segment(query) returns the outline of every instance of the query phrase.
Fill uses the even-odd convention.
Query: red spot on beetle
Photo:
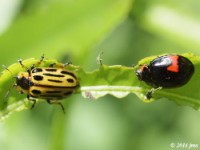
[[[172,64],[166,68],[168,69],[166,70],[173,72],[179,72],[179,67],[178,62],[179,56],[175,55],[171,56],[168,57],[172,60]]]

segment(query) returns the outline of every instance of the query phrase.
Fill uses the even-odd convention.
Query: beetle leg
[[[60,105],[61,109],[62,109],[63,113],[65,113],[65,109],[62,103],[60,102],[59,102],[52,100],[47,99],[47,102],[50,104],[56,104]]]
[[[31,99],[29,95],[27,95],[27,98],[28,100],[33,102],[32,106],[31,107],[32,110],[35,106],[36,102],[36,100],[35,99]]]
[[[163,87],[159,87],[157,88],[153,88],[147,92],[146,97],[149,101],[152,97],[153,93],[157,91],[157,90],[161,90],[162,88]]]
[[[56,67],[64,68],[69,65],[73,63],[72,62],[68,62],[66,63],[61,65],[59,64],[53,63],[49,65],[49,67],[53,67],[58,66]]]
[[[53,67],[57,64],[55,63],[53,63],[49,65],[49,67]]]
[[[69,65],[72,65],[72,62],[68,62],[63,64],[63,68],[64,68]]]

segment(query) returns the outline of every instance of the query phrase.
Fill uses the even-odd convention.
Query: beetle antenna
[[[8,90],[4,96],[3,100],[6,100],[9,96],[11,92],[13,87],[17,86],[18,85],[14,84],[10,86]]]
[[[28,72],[29,68],[26,67],[23,63],[21,58],[19,59],[18,60],[19,64],[23,67],[21,68],[25,68]]]
[[[12,72],[4,65],[2,65],[2,68],[6,70],[13,76],[14,76]]]
[[[39,62],[38,61],[38,65],[39,65],[43,62],[45,57],[43,53],[42,55]]]

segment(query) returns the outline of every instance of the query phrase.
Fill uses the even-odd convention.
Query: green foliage
[[[0,99],[1,116],[8,116],[9,112],[21,111],[13,114],[0,125],[0,149],[9,150],[17,149],[24,150],[47,150],[117,150],[136,149],[145,150],[150,148],[166,150],[171,149],[170,144],[189,143],[195,144],[199,143],[200,135],[199,127],[200,123],[199,112],[191,108],[199,109],[198,96],[199,82],[198,78],[199,70],[199,22],[199,0],[190,1],[186,0],[177,1],[171,0],[166,1],[152,0],[136,0],[132,4],[133,0],[28,0],[18,0],[23,4],[15,14],[15,18],[0,37],[0,63],[10,67],[12,74],[4,69],[1,80]],[[27,59],[25,63],[28,67],[39,60],[26,58],[39,58],[43,53],[48,59],[43,65],[45,66],[52,61],[65,62],[71,61],[76,66],[71,66],[77,74],[82,85],[77,91],[68,98],[62,101],[66,111],[65,116],[60,108],[38,100],[35,109],[29,110],[32,103],[26,100],[26,95],[18,93],[12,86],[15,81],[13,77],[20,71],[26,71],[16,61],[20,58]],[[194,53],[197,57],[190,54],[183,54],[195,63],[195,72],[189,83],[182,87],[174,89],[163,89],[154,93],[154,100],[148,101],[144,99],[145,93],[152,88],[136,78],[134,71],[138,68],[138,64],[147,63],[152,59],[163,53]],[[100,50],[104,52],[104,66],[98,66],[95,60]],[[4,23],[3,19],[7,13],[1,13],[0,21]],[[192,106],[190,107],[178,107],[174,101],[181,105]],[[12,89],[6,99],[8,89]],[[104,94],[111,94],[118,97],[109,96]],[[140,99],[147,102],[153,103],[143,103]],[[101,86],[102,83],[110,86]],[[84,99],[83,96],[92,99]],[[98,101],[92,100],[97,97]]]
[[[72,2],[68,0],[61,0],[57,1],[51,0],[46,0],[42,1],[31,1],[27,8],[19,15],[17,19],[12,25],[0,38],[0,49],[4,51],[4,56],[9,56],[13,51],[20,57],[24,57],[31,52],[32,57],[36,55],[39,57],[41,53],[48,54],[48,57],[57,56],[55,57],[61,56],[67,52],[78,59],[88,56],[86,55],[95,44],[95,42],[100,40],[115,26],[124,19],[126,15],[130,8],[132,1],[130,0],[120,1],[122,0],[102,0],[96,1],[88,0]],[[4,63],[9,63],[13,61],[13,57],[12,56],[1,62]]]
[[[100,65],[99,69],[91,72],[85,72],[83,68],[72,65],[65,66],[67,67],[65,68],[75,72],[80,83],[80,89],[77,90],[77,94],[81,92],[83,96],[87,98],[96,99],[105,95],[108,94],[112,95],[118,98],[123,98],[130,93],[134,93],[145,102],[149,103],[150,102],[158,99],[164,97],[176,102],[180,105],[190,106],[198,110],[200,106],[200,95],[198,91],[198,85],[200,84],[200,80],[198,80],[198,74],[200,74],[200,70],[197,68],[200,68],[200,57],[195,56],[192,54],[182,54],[191,60],[195,66],[195,73],[190,82],[184,86],[179,88],[167,89],[163,89],[155,91],[151,100],[148,100],[146,97],[147,92],[152,88],[138,80],[137,76],[135,75],[135,71],[139,68],[141,64],[147,64],[153,59],[158,56],[153,56],[145,58],[138,63],[135,67],[127,67],[119,65],[113,66]],[[18,73],[23,71],[27,71],[26,69],[31,67],[33,64],[37,64],[40,60],[34,59],[29,59],[22,62],[28,68],[24,68],[19,64],[15,63],[2,72],[0,80],[0,88],[3,89],[0,94],[1,99],[5,99],[0,103],[1,109],[1,118],[5,117],[5,115],[10,113],[15,110],[19,110],[18,107],[22,108],[29,108],[31,104],[27,105],[24,101],[19,94],[14,97],[10,96],[10,98],[4,93],[7,93],[6,88],[2,88],[8,86],[14,75],[16,77]],[[48,66],[53,63],[60,64],[57,61],[49,59],[45,59],[39,67]],[[19,103],[26,106],[22,107]],[[8,101],[6,98],[12,99]],[[194,88],[194,91],[189,89]]]

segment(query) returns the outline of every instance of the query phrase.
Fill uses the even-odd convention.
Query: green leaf
[[[142,59],[135,67],[128,67],[119,65],[113,66],[102,65],[97,70],[90,72],[86,72],[80,67],[73,65],[68,65],[66,68],[72,71],[76,74],[78,79],[80,83],[80,88],[77,89],[75,93],[81,93],[86,98],[97,99],[108,94],[112,95],[118,98],[122,98],[126,96],[130,93],[135,93],[139,98],[148,103],[161,98],[164,97],[170,100],[174,101],[180,105],[190,106],[198,110],[200,106],[200,94],[199,90],[200,80],[199,76],[200,72],[200,57],[188,53],[183,55],[191,60],[195,66],[195,72],[191,80],[185,85],[179,88],[169,89],[164,89],[158,90],[153,94],[153,98],[150,100],[146,100],[146,93],[152,88],[143,82],[138,80],[137,76],[135,75],[135,71],[139,68],[141,64],[147,64],[153,59],[158,56],[153,56]],[[0,95],[1,99],[0,104],[1,111],[0,114],[0,118],[4,117],[8,114],[13,112],[17,110],[29,109],[31,107],[31,103],[25,97],[25,95],[22,95],[12,88],[8,97],[6,93],[9,91],[9,87],[12,87],[15,81],[14,82],[12,78],[22,71],[26,71],[26,68],[22,68],[20,64],[16,63],[8,67],[8,70],[3,70],[0,80]],[[49,66],[49,64],[56,63],[59,65],[62,65],[55,60],[51,59],[45,59],[40,65],[41,67],[45,66]],[[35,59],[28,59],[22,62],[28,68],[33,64],[37,64],[39,60]]]

